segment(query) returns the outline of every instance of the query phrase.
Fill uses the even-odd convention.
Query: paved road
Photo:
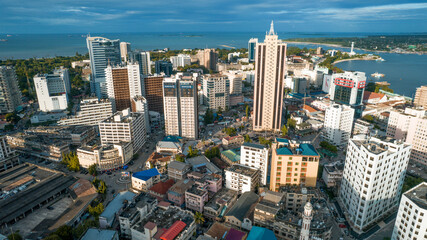
[[[388,237],[388,238],[392,238],[391,237],[393,231],[394,225],[396,219],[393,219],[395,220],[391,221],[374,234],[370,236],[367,240],[374,240],[379,239],[381,240]]]

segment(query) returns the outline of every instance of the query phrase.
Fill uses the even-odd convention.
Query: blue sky
[[[192,1],[180,0],[101,0],[65,0],[0,0],[0,33],[83,33],[92,32],[96,33],[131,32],[189,32],[212,31],[218,32],[225,31],[254,32],[267,30],[271,20],[275,21],[276,31],[303,32],[427,32],[427,2],[383,0],[319,0],[315,1],[299,0],[268,0],[264,1],[250,0],[196,0]]]

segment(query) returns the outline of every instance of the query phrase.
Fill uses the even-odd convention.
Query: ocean
[[[265,33],[261,32],[251,33],[237,32],[239,33],[231,32],[222,33],[208,32],[206,33],[114,33],[90,34],[93,36],[100,36],[112,39],[120,39],[121,41],[130,42],[132,49],[150,50],[167,48],[172,49],[195,48],[224,48],[228,47],[241,48],[247,48],[248,39],[255,37],[262,41]],[[86,54],[87,50],[85,38],[86,34],[81,34],[12,34],[8,36],[5,34],[0,34],[0,39],[5,39],[8,41],[0,41],[0,59],[25,59],[34,57],[38,58],[60,56],[71,56],[77,53]],[[354,70],[366,72],[370,79],[370,74],[377,72],[384,73],[386,76],[382,79],[391,83],[391,87],[397,93],[409,96],[413,95],[416,87],[423,85],[427,85],[427,55],[413,55],[378,53],[386,60],[385,62],[365,61],[353,61],[338,63],[337,66],[346,70]],[[286,32],[278,32],[280,39],[297,38],[336,37],[359,37],[371,35],[387,35],[382,33],[375,34],[371,33],[308,33]],[[340,48],[314,44],[289,44],[289,46],[294,46],[312,48],[321,46],[325,49],[335,49],[348,51],[348,48]],[[365,51],[355,50],[359,53],[365,53]]]

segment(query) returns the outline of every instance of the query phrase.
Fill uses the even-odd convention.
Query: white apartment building
[[[254,191],[256,187],[260,185],[260,171],[255,168],[250,167],[239,164],[234,164],[225,170],[225,175],[226,185],[225,183],[226,188],[237,191],[241,194],[247,192]]]
[[[273,21],[269,32],[265,37],[264,43],[256,43],[255,60],[255,71],[254,98],[253,131],[280,131],[282,124],[282,116],[284,85],[284,78],[286,71],[286,54],[287,44],[282,42],[274,31]]]
[[[98,100],[98,98],[91,98],[87,99],[83,99],[80,103],[80,110],[76,114],[76,115],[61,119],[58,123],[58,125],[85,125],[92,126],[97,125],[103,120],[113,115],[112,107],[112,103],[108,99],[104,99]]]
[[[140,68],[140,73],[145,76],[147,75],[151,75],[151,65],[150,52],[138,51],[133,51],[128,53],[129,62],[138,64]]]
[[[427,142],[425,136],[427,133],[427,120],[426,111],[423,109],[415,109],[407,108],[403,111],[397,111],[399,110],[391,111],[390,114],[387,129],[387,136],[390,137],[403,140],[407,143],[412,145],[411,155],[410,160],[423,166],[427,168]]]
[[[222,73],[228,77],[230,83],[229,92],[231,94],[242,94],[242,77],[243,77],[241,72],[233,71],[227,71],[227,72]]]
[[[22,95],[18,85],[18,81],[16,73],[14,68],[10,66],[0,66],[0,85],[2,86],[0,92],[0,112],[1,114],[13,112],[18,106],[22,105]]]
[[[132,142],[133,150],[134,154],[138,152],[146,142],[146,132],[144,119],[144,115],[140,113],[131,112],[130,109],[124,109],[126,110],[116,112],[114,115],[106,119],[99,123],[99,128],[100,134],[101,144],[116,144],[122,142]]]
[[[131,99],[131,108],[133,112],[137,112],[143,114],[144,116],[145,126],[147,134],[152,132],[151,131],[150,120],[150,116],[148,108],[148,103],[146,99],[142,96],[135,96],[135,97]]]
[[[68,96],[66,95],[70,93],[70,85],[68,69],[64,68],[56,68],[52,74],[37,74],[34,78],[34,83],[36,90],[38,100],[39,108],[42,112],[47,112],[67,109],[68,105]]]
[[[116,144],[98,145],[94,145],[92,146],[86,145],[79,147],[76,151],[79,160],[79,164],[84,168],[88,168],[95,163],[97,170],[102,171],[114,169],[117,169],[124,166],[126,164],[132,159],[133,155],[133,148],[131,142],[121,142]]]
[[[346,213],[346,218],[354,230],[361,232],[368,230],[374,223],[394,212],[399,204],[399,200],[409,160],[411,146],[400,140],[389,139],[383,140],[375,138],[367,139],[352,139],[349,141],[340,192],[340,202]]]
[[[190,55],[184,54],[178,54],[178,56],[171,56],[170,59],[174,69],[177,69],[179,67],[185,67],[187,65],[191,65],[191,59]]]
[[[400,203],[398,213],[395,224],[391,240],[404,240],[423,239],[427,239],[427,183],[423,182],[403,194]]]
[[[368,135],[371,131],[373,128],[373,124],[370,123],[366,121],[360,119],[356,119],[354,122],[353,133],[354,135],[361,134]]]
[[[262,185],[267,185],[267,179],[268,165],[269,153],[268,148],[267,148],[263,145],[251,143],[245,143],[241,146],[240,157],[240,164],[243,165],[254,168],[259,169],[261,175],[260,176],[260,181]]]
[[[204,103],[211,109],[217,110],[222,107],[222,111],[229,107],[229,103],[230,81],[226,75],[216,74],[212,75],[208,74],[203,76],[203,83]]]
[[[364,72],[358,72],[346,71],[343,73],[336,73],[332,75],[332,80],[331,85],[329,91],[330,99],[336,102],[341,104],[352,105],[362,105],[363,99],[364,89],[366,85],[366,76]]]
[[[324,129],[324,138],[331,143],[339,146],[346,145],[350,137],[352,129],[355,110],[348,106],[336,104],[332,104],[325,112]]]
[[[7,142],[6,136],[1,136],[0,139],[0,172],[4,171],[17,165],[20,163],[18,156],[18,155],[15,151],[10,148]]]
[[[173,78],[165,78],[163,82],[163,98],[166,135],[180,136],[185,138],[194,139],[198,139],[198,116],[197,85],[196,81],[190,80],[183,80],[175,77]]]
[[[127,62],[128,58],[128,54],[131,50],[131,43],[127,42],[120,42],[120,53],[122,61]]]

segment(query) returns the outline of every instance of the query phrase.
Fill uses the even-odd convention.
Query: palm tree
[[[194,214],[194,219],[196,223],[197,224],[201,224],[205,222],[205,220],[202,214],[203,213],[197,212]]]

